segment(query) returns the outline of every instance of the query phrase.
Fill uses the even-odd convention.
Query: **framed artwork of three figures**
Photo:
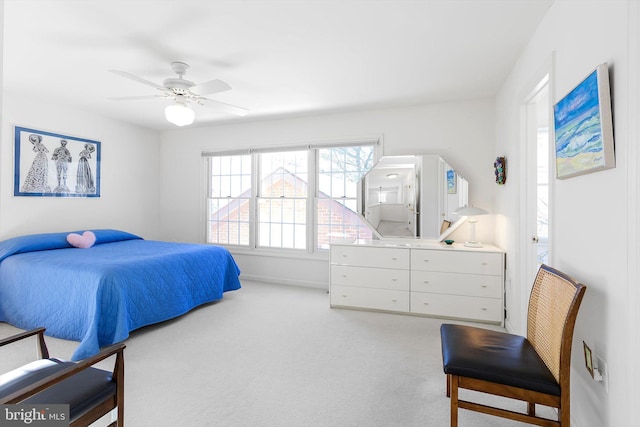
[[[101,153],[100,142],[92,140],[22,127],[14,126],[15,152],[14,177],[14,196],[79,197],[100,197],[100,165]]]

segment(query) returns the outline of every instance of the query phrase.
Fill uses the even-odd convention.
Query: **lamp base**
[[[475,241],[468,241],[464,243],[464,246],[467,247],[479,248],[483,247],[483,244],[481,242]]]

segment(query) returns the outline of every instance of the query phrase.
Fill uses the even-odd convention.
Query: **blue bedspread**
[[[97,237],[95,245],[88,249],[73,248],[66,241],[67,232],[24,236],[0,242],[0,320],[23,329],[45,326],[47,335],[81,342],[71,359],[79,360],[97,353],[101,347],[122,341],[135,329],[179,316],[200,305],[221,299],[223,292],[240,289],[239,270],[230,253],[223,247],[198,244],[186,244],[144,240],[137,236],[116,230],[93,230]]]

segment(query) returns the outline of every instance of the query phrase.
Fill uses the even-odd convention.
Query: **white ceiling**
[[[171,61],[184,61],[192,66],[185,78],[197,83],[220,78],[233,88],[210,98],[250,109],[244,119],[197,105],[195,126],[269,118],[493,97],[553,0],[291,0],[287,1],[155,0],[4,0],[4,90],[38,98],[64,102],[109,117],[158,130],[175,128],[163,118],[167,100],[113,101],[107,97],[154,95],[158,90],[108,72],[111,68],[126,71],[159,84],[166,78],[175,77],[169,65]]]

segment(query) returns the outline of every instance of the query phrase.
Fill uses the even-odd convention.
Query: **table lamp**
[[[469,206],[464,206],[454,211],[457,215],[464,216],[468,217],[468,221],[470,226],[470,237],[469,241],[465,242],[463,246],[472,247],[477,247],[475,248],[483,247],[482,243],[476,240],[476,224],[477,220],[475,217],[479,215],[483,215],[488,213],[487,211],[481,208]]]

